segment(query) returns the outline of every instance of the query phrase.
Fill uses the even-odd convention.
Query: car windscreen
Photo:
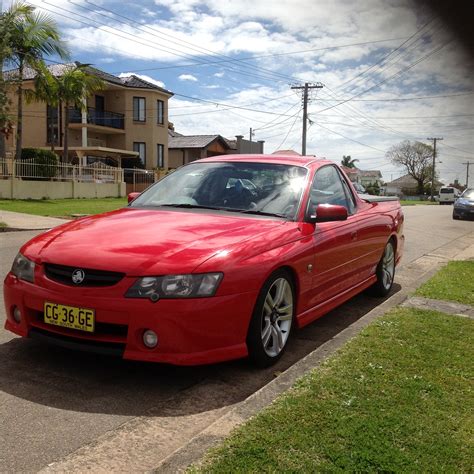
[[[440,194],[454,194],[455,192],[456,191],[452,188],[441,188],[440,190]]]
[[[307,169],[302,167],[282,164],[239,162],[208,162],[206,163],[193,163],[178,169],[148,189],[132,202],[131,207],[164,207],[201,208],[240,212],[252,214],[273,215],[290,219],[295,219],[306,180]]]
[[[468,189],[464,191],[461,197],[465,199],[474,200],[474,189]]]

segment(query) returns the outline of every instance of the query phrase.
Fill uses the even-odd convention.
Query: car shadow
[[[247,359],[207,366],[191,367],[178,367],[160,364],[138,362],[74,351],[51,346],[28,339],[16,338],[0,345],[0,390],[15,397],[49,407],[79,412],[134,416],[184,416],[232,405],[243,400],[266,384],[283,371],[356,321],[385,300],[361,294],[304,328],[294,332],[284,357],[271,368],[261,370],[253,368]],[[400,285],[395,284],[389,297],[400,290]]]

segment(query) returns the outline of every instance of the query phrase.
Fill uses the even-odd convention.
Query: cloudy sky
[[[444,137],[439,143],[440,177],[447,183],[457,178],[465,182],[466,168],[462,163],[472,158],[474,119],[473,62],[439,17],[410,1],[398,0],[250,0],[144,0],[132,2],[113,0],[29,0],[55,18],[70,45],[73,59],[88,63],[117,75],[133,73],[157,82],[176,94],[169,104],[169,115],[177,131],[186,134],[248,135],[252,126],[255,140],[265,140],[265,151],[272,152],[277,149],[301,149],[301,95],[291,87],[307,82],[324,86],[311,92],[307,152],[339,162],[344,154],[358,159],[360,169],[381,169],[385,180],[400,176],[404,172],[386,160],[385,153],[392,146],[405,139],[426,141],[427,137]],[[470,177],[474,182],[474,165]]]

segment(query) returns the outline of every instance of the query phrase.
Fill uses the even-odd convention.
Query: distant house
[[[362,186],[367,187],[372,184],[378,184],[379,188],[382,184],[382,175],[380,171],[378,170],[358,170],[358,175],[359,181]]]
[[[301,156],[301,154],[295,151],[290,149],[291,150],[277,150],[272,153],[274,155],[296,155]]]
[[[186,136],[169,129],[168,145],[169,155],[168,167],[173,169],[199,159],[226,154],[231,149],[229,144],[225,138],[220,135],[192,135]]]
[[[260,140],[256,142],[244,139],[242,135],[237,135],[235,140],[233,139],[226,139],[229,144],[230,148],[227,154],[264,154],[264,141]]]
[[[410,194],[414,195],[417,191],[417,181],[410,175],[407,174],[403,176],[385,184],[385,195],[396,195],[400,196],[405,194],[410,195]],[[443,185],[440,181],[435,181],[435,191],[438,192]]]
[[[229,154],[248,154],[263,153],[264,141],[253,142],[243,139],[243,136],[238,135],[235,140],[225,138],[219,134],[211,135],[184,135],[175,131],[171,123],[168,132],[169,168],[175,168],[199,159],[215,156]]]
[[[354,182],[359,182],[359,170],[356,168],[352,168],[344,166],[341,165],[341,167],[351,182],[356,183]]]

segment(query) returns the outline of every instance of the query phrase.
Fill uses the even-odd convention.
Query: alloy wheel
[[[264,302],[262,313],[262,325],[261,332],[262,344],[266,354],[271,357],[277,357],[285,346],[290,332],[293,316],[293,295],[291,287],[286,278],[278,278],[273,283],[268,290]]]
[[[382,283],[385,289],[389,289],[391,286],[393,281],[395,270],[395,259],[393,245],[390,243],[388,243],[384,251],[384,254],[382,260]]]

